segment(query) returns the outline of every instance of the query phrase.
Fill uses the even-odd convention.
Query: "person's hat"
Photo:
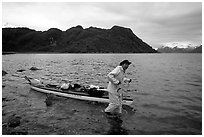
[[[127,60],[123,60],[120,64],[121,65],[126,64],[130,65],[132,63]]]

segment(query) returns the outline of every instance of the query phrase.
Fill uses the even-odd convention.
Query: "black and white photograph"
[[[2,11],[2,91],[2,135],[202,135],[202,1],[164,2],[109,1],[14,1],[1,1]]]

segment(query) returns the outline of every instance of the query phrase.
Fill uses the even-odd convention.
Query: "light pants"
[[[119,112],[117,113],[122,113],[122,96],[119,96],[113,93],[109,93],[109,104],[107,108],[106,107],[105,112],[117,112],[115,113]]]
[[[118,109],[118,113],[122,113],[121,105],[114,104],[110,103],[109,105],[105,110],[105,112],[109,112],[114,113],[112,112],[117,112]]]

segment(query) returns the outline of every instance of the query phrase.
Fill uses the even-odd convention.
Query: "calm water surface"
[[[74,82],[85,84],[93,84],[105,87],[107,86],[107,80],[106,75],[124,59],[129,59],[132,63],[126,72],[126,76],[132,79],[132,83],[127,88],[133,91],[127,94],[132,96],[134,100],[132,107],[137,111],[126,119],[123,123],[124,128],[128,131],[128,134],[202,134],[202,54],[16,54],[14,55],[8,55],[2,56],[2,69],[9,73],[5,76],[4,76],[2,81],[5,86],[2,94],[8,96],[7,94],[12,87],[9,88],[12,84],[17,86],[26,87],[26,83],[21,79],[25,75],[46,81],[54,81],[59,82],[65,78],[70,79]],[[33,66],[42,69],[37,71],[28,70]],[[36,107],[40,106],[38,100],[34,101]],[[20,73],[16,71],[24,68],[25,71]]]

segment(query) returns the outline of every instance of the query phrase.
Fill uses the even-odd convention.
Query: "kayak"
[[[97,88],[87,88],[69,89],[65,90],[57,88],[57,86],[55,85],[51,85],[37,84],[30,82],[30,87],[31,89],[39,92],[48,94],[52,94],[63,97],[77,99],[82,100],[93,101],[105,103],[109,103],[109,99],[107,93],[108,93],[107,89]],[[132,99],[127,97],[123,97],[122,104],[125,105],[130,105],[134,102],[133,101]]]

